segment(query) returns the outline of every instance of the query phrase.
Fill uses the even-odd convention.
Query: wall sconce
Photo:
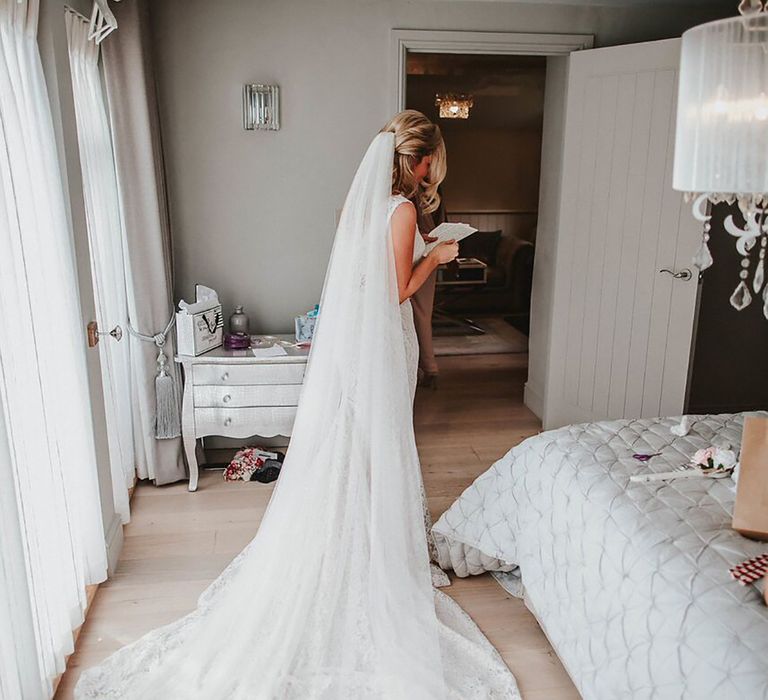
[[[279,86],[275,85],[251,84],[245,84],[243,92],[243,111],[244,129],[249,130],[279,130],[280,126],[279,117]]]

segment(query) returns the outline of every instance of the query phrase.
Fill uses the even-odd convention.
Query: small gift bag
[[[296,342],[303,343],[311,342],[314,332],[319,312],[319,305],[316,305],[314,308],[305,314],[295,317],[295,328]]]
[[[222,306],[214,289],[200,285],[196,285],[196,300],[195,304],[189,304],[183,300],[179,302],[179,310],[176,314],[177,338],[178,354],[196,356],[223,345],[223,321]]]
[[[768,540],[768,418],[756,416],[746,416],[744,421],[736,499],[734,509],[732,527],[745,536],[756,539]]]

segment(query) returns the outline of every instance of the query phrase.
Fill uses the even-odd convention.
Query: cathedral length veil
[[[453,601],[432,588],[422,513],[419,465],[412,425],[412,409],[387,208],[391,187],[395,135],[381,132],[371,143],[354,177],[339,223],[321,299],[321,309],[290,446],[279,480],[256,536],[201,596],[195,612],[147,634],[82,674],[74,697],[145,700],[288,700],[518,698],[514,679],[487,640]]]

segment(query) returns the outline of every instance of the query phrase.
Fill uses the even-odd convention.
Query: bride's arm
[[[436,246],[414,266],[413,262],[413,251],[417,220],[415,206],[411,203],[404,203],[397,207],[392,215],[391,226],[400,304],[411,297],[424,283],[435,269],[442,263],[447,262],[455,258],[458,253],[458,246],[455,242],[447,241]]]

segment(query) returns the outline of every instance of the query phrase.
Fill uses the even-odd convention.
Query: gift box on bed
[[[733,528],[745,536],[762,540],[768,540],[768,418],[756,416],[746,416],[744,421],[737,490],[732,523]]]

